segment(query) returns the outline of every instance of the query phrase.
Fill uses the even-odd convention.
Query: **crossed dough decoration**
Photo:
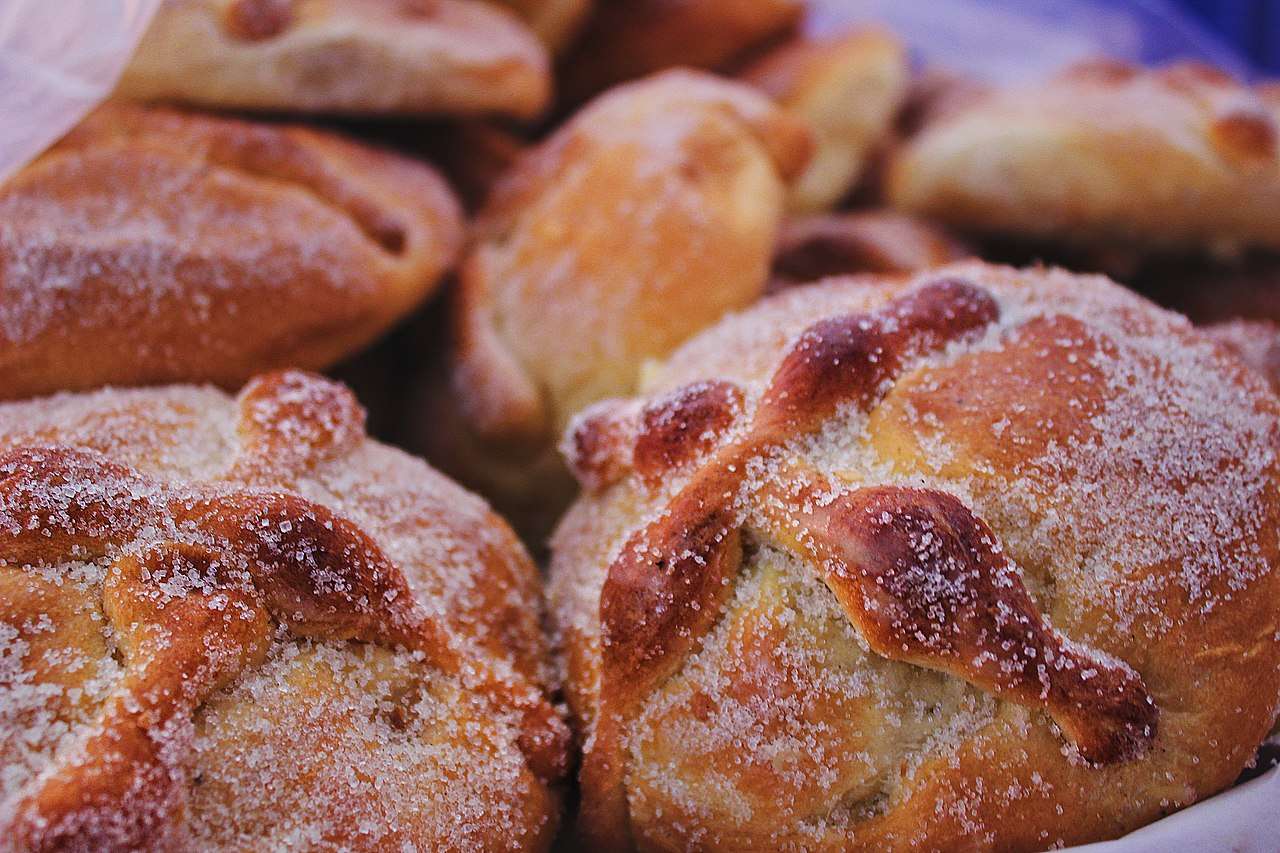
[[[1066,638],[1045,622],[989,527],[954,496],[939,490],[888,485],[849,488],[796,461],[786,446],[816,434],[838,411],[870,411],[910,363],[983,331],[999,318],[999,308],[991,294],[962,280],[942,279],[913,290],[878,311],[825,319],[807,328],[787,351],[741,436],[726,443],[728,431],[744,418],[744,393],[731,382],[697,382],[643,407],[612,400],[589,411],[571,437],[570,455],[583,486],[597,491],[633,472],[651,488],[677,468],[691,469],[688,480],[657,518],[631,536],[610,567],[600,596],[601,666],[595,738],[587,744],[582,771],[584,832],[602,849],[630,846],[624,734],[647,696],[697,650],[719,618],[743,559],[743,530],[747,525],[811,563],[872,650],[885,657],[948,673],[1005,700],[1046,712],[1085,761],[1102,766],[1145,754],[1155,737],[1158,710],[1138,674],[1125,664]]]
[[[419,653],[424,661],[489,699],[497,709],[513,708],[519,720],[519,744],[532,771],[546,782],[563,775],[568,732],[538,687],[466,654],[447,628],[423,612],[401,572],[357,525],[298,495],[244,487],[255,480],[279,484],[363,439],[363,414],[349,391],[301,372],[285,372],[258,378],[240,395],[240,450],[225,483],[178,486],[147,477],[96,452],[59,446],[25,447],[0,455],[0,565],[48,565],[111,558],[102,589],[102,608],[115,630],[125,670],[90,728],[21,793],[14,816],[0,830],[17,849],[134,849],[181,837],[188,780],[180,762],[189,749],[191,716],[210,696],[265,659],[277,622],[292,636],[334,641],[360,641]]]

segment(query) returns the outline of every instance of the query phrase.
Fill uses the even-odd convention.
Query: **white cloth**
[[[161,0],[0,0],[0,181],[5,179],[68,131],[111,92],[128,59]]]

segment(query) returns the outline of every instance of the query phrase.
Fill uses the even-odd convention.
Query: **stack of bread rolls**
[[[1276,92],[1191,63],[1148,69],[1099,58],[1048,79],[998,87],[916,64],[898,34],[872,26],[813,33],[801,0],[164,0],[110,100],[0,187],[0,850],[1038,850],[1116,838],[1229,788],[1254,761],[1280,709],[1280,277],[1280,114]]]

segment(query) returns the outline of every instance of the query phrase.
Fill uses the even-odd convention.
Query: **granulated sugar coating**
[[[550,592],[572,710],[584,727],[582,830],[597,845],[651,849],[1042,849],[1117,836],[1231,784],[1275,719],[1280,688],[1276,577],[1280,427],[1276,402],[1258,376],[1187,324],[1100,277],[970,263],[907,279],[834,279],[778,295],[696,337],[648,373],[643,398],[600,403],[575,420],[564,450],[586,490],[555,535]]]
[[[567,767],[567,730],[547,696],[550,683],[535,570],[510,531],[477,499],[409,456],[365,439],[362,411],[348,390],[308,373],[288,372],[260,376],[235,399],[215,390],[184,386],[63,396],[0,406],[0,842],[3,849],[380,849],[413,850],[547,849],[559,823],[558,781]]]
[[[19,399],[60,391],[196,380],[237,388],[257,373],[286,365],[320,369],[363,347],[430,294],[464,239],[460,210],[444,180],[427,166],[317,130],[114,101],[96,110],[59,143],[0,187],[0,399]]]

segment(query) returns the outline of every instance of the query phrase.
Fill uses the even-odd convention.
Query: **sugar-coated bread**
[[[1089,246],[1130,245],[1159,250],[1221,250],[1252,246],[1280,247],[1280,136],[1276,98],[1266,91],[1256,91],[1211,68],[1186,62],[1151,71],[1107,61],[1078,65],[1047,82],[993,90],[944,111],[898,153],[887,177],[887,195],[893,204],[972,231]]]
[[[828,213],[797,217],[784,223],[775,249],[770,290],[777,290],[831,276],[870,273],[890,275],[912,273],[972,256],[973,252],[946,230],[926,221],[889,210],[869,209],[848,213]]]
[[[1257,371],[1268,381],[1274,390],[1280,391],[1280,324],[1269,320],[1235,319],[1203,326],[1204,333],[1239,358],[1243,362]]]
[[[501,114],[527,118],[537,115],[548,103],[551,87],[547,50],[513,13],[481,0],[164,0],[118,84],[119,96],[228,109],[355,114]]]
[[[553,537],[550,603],[564,653],[569,703],[584,735],[581,829],[595,849],[805,850],[1036,850],[1117,836],[1231,784],[1274,722],[1280,689],[1277,594],[1280,520],[1280,404],[1259,378],[1187,323],[1101,277],[969,262],[902,279],[846,278],[785,291],[695,336],[650,373],[642,397],[600,403],[578,416],[564,443],[585,491]]]
[[[285,366],[324,367],[367,343],[430,294],[462,244],[460,208],[447,186],[430,167],[319,131],[126,104],[111,104],[99,109],[50,151],[0,186],[0,399],[117,384],[210,380],[233,388],[262,370]]]
[[[511,531],[478,499],[412,457],[365,438],[362,410],[344,386],[292,370],[257,377],[234,399],[213,388],[189,386],[103,391],[0,405],[0,718],[0,847],[12,851],[181,849],[452,850],[546,850],[556,831],[560,804],[555,784],[567,766],[567,730],[551,703],[537,572]]]
[[[700,72],[671,71],[618,87],[591,103],[543,143],[523,153],[495,187],[475,223],[454,296],[454,339],[443,394],[423,411],[431,459],[490,498],[524,531],[534,528],[518,517],[530,503],[543,524],[564,506],[546,495],[557,490],[538,471],[566,474],[554,451],[559,434],[575,411],[603,397],[631,391],[647,359],[659,357],[727,311],[748,305],[763,292],[788,181],[800,172],[808,153],[808,131],[754,89]]]
[[[797,36],[765,54],[739,74],[741,79],[756,86],[785,108],[807,121],[814,133],[815,145],[811,162],[790,193],[790,209],[803,212],[830,208],[846,196],[866,170],[874,152],[889,140],[894,120],[909,94],[910,72],[906,50],[900,40],[883,30],[855,30],[825,37]]]
[[[578,103],[618,83],[674,67],[719,70],[745,58],[746,54],[791,31],[804,15],[804,0],[598,0],[595,10],[561,66],[559,76],[562,93],[569,103]]]

